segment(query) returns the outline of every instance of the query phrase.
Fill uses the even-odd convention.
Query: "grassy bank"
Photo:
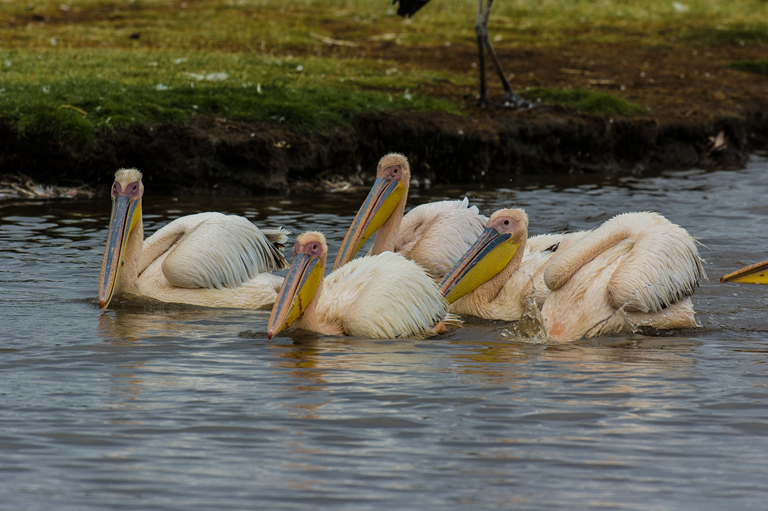
[[[0,110],[3,116],[18,123],[20,134],[47,133],[65,142],[87,142],[98,128],[183,121],[193,114],[209,114],[235,121],[264,121],[305,132],[318,131],[343,122],[356,113],[375,110],[435,110],[459,112],[459,107],[452,102],[416,93],[422,83],[447,79],[435,73],[414,71],[404,73],[387,67],[386,63],[368,62],[357,59],[337,59],[278,57],[216,51],[106,50],[85,49],[56,50],[0,52],[1,79]]]
[[[388,57],[389,48],[433,46],[474,45],[474,0],[434,0],[411,20],[398,18],[388,0],[297,0],[289,4],[275,0],[139,0],[117,1],[80,0],[0,2],[0,116],[14,123],[20,135],[45,134],[66,143],[87,143],[98,129],[129,125],[182,121],[195,114],[212,114],[229,120],[270,122],[305,132],[315,132],[343,122],[358,112],[394,109],[462,112],[460,104],[434,91],[445,83],[474,88],[478,71],[438,72],[404,62],[395,65]],[[549,45],[566,47],[574,42],[596,44],[669,45],[751,44],[768,42],[768,3],[758,0],[714,2],[704,0],[676,1],[496,1],[491,19],[492,36],[498,47]],[[638,114],[643,109],[582,90],[561,92],[540,89],[528,92],[529,97],[589,110],[599,103],[601,113]]]
[[[474,0],[434,0],[409,21],[397,17],[389,0],[209,0],[30,0],[0,3],[0,17],[10,32],[1,39],[3,48],[47,47],[55,37],[58,45],[71,48],[94,47],[254,51],[312,48],[322,44],[313,33],[353,42],[375,39],[397,40],[400,45],[445,43],[474,44]],[[746,43],[768,40],[768,4],[762,0],[714,1],[710,0],[652,1],[628,0],[508,0],[495,3],[490,24],[495,39],[512,45],[547,44],[565,44],[574,40],[603,43],[630,41],[645,45],[668,44],[682,40],[699,44],[716,44],[725,40],[742,40]]]

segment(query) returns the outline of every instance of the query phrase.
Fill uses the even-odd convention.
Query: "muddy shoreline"
[[[91,147],[63,146],[44,137],[20,140],[8,122],[0,118],[0,174],[23,174],[41,184],[88,187],[107,193],[116,168],[130,166],[144,171],[148,193],[244,195],[279,193],[344,180],[360,185],[373,175],[377,160],[388,151],[402,152],[410,158],[414,177],[436,183],[502,183],[517,175],[609,174],[639,176],[670,169],[743,167],[752,152],[768,149],[768,77],[731,69],[730,62],[764,58],[766,46],[730,42],[716,47],[694,48],[686,46],[642,47],[629,44],[607,45],[570,44],[566,47],[503,48],[498,51],[517,89],[540,85],[562,88],[583,87],[620,96],[646,108],[648,115],[631,118],[585,114],[574,110],[541,104],[523,111],[476,107],[477,86],[440,81],[423,85],[421,92],[463,104],[465,116],[430,112],[382,112],[359,115],[347,124],[317,135],[306,135],[268,124],[245,124],[207,116],[192,117],[188,123],[133,127],[100,132]],[[409,46],[377,42],[352,48],[330,46],[322,50],[328,56],[387,59],[398,66],[474,75],[475,47]],[[501,96],[500,86],[492,81],[491,98]]]
[[[428,178],[433,184],[494,183],[522,174],[556,175],[579,173],[636,175],[668,169],[742,167],[752,151],[768,148],[768,111],[760,110],[745,116],[723,115],[694,120],[614,117],[584,114],[558,107],[538,106],[525,111],[479,110],[466,116],[420,112],[390,112],[365,114],[354,118],[348,126],[335,128],[323,134],[309,136],[270,125],[235,123],[204,116],[193,118],[190,123],[132,127],[99,134],[94,145],[85,149],[65,146],[40,138],[19,139],[8,124],[0,121],[0,174],[23,174],[40,183],[107,189],[117,167],[134,166],[142,170],[153,194],[215,194],[240,196],[288,192],[297,186],[341,179],[359,182],[370,177],[379,158],[388,151],[402,152],[410,158],[416,179]],[[713,141],[722,132],[726,146],[717,148]]]

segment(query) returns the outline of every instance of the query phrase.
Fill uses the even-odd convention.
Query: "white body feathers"
[[[165,226],[139,245],[140,255],[135,280],[131,282],[130,271],[122,276],[117,290],[150,297],[162,301],[214,307],[259,308],[272,305],[283,279],[268,272],[286,268],[287,264],[278,247],[287,239],[286,230],[261,231],[244,217],[211,212],[181,217]],[[128,246],[125,257],[129,259]]]
[[[371,338],[422,338],[434,333],[434,325],[444,318],[447,312],[447,304],[439,292],[435,283],[417,264],[391,252],[386,252],[375,256],[368,256],[351,261],[324,278],[322,292],[317,299],[315,318],[320,324],[338,327],[346,335]],[[295,321],[294,326],[302,328],[303,317]]]
[[[659,329],[697,327],[690,297],[701,279],[707,278],[694,239],[682,228],[656,213],[643,212],[617,215],[564,250],[558,250],[544,271],[544,281],[551,291],[542,308],[542,317],[550,337],[555,340],[566,340],[628,332],[641,325]]]

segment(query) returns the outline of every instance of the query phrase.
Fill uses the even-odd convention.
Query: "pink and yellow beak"
[[[768,260],[766,260],[743,268],[722,276],[720,279],[720,283],[730,282],[756,284],[768,284]]]
[[[501,271],[512,259],[519,248],[520,242],[515,242],[511,233],[498,231],[491,227],[487,227],[472,246],[445,276],[439,286],[440,291],[449,304],[470,293],[486,282]]]
[[[304,313],[304,311],[314,297],[323,277],[323,269],[320,257],[301,252],[297,253],[279,292],[269,318],[268,325],[268,337],[270,341],[274,335],[287,328]]]
[[[359,210],[353,222],[343,240],[333,266],[333,271],[350,261],[363,245],[390,217],[400,201],[406,189],[400,180],[389,180],[383,177],[378,177],[365,201]]]
[[[130,234],[141,218],[141,196],[134,194],[113,193],[113,203],[106,245],[101,268],[99,287],[99,304],[101,309],[105,309],[111,300],[122,268],[125,249]]]

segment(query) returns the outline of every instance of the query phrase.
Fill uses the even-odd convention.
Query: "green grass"
[[[12,19],[10,35],[2,37],[3,48],[46,47],[53,38],[66,47],[90,47],[104,45],[123,48],[140,47],[179,49],[216,49],[281,50],[321,46],[310,32],[345,40],[361,41],[389,33],[401,44],[474,43],[474,18],[476,2],[466,0],[434,0],[407,23],[397,16],[390,0],[214,0],[66,0],[19,0],[0,3],[0,20]],[[490,21],[491,36],[510,45],[562,44],[575,40],[590,42],[631,41],[646,45],[662,44],[681,39],[694,43],[717,44],[732,31],[739,41],[764,40],[768,3],[764,0],[677,0],[506,0],[495,2]],[[138,40],[129,39],[128,34],[141,34]]]
[[[530,100],[564,106],[590,113],[603,115],[616,114],[630,117],[647,113],[643,107],[620,98],[609,94],[597,93],[587,89],[579,88],[566,90],[547,87],[534,87],[523,90],[520,94]]]
[[[346,122],[351,116],[364,111],[408,109],[461,112],[458,104],[430,96],[430,86],[445,80],[474,89],[477,78],[473,71],[449,75],[425,71],[387,61],[388,44],[402,46],[457,44],[475,47],[474,18],[475,2],[467,0],[434,0],[409,21],[398,18],[387,0],[65,0],[0,1],[0,116],[11,121],[21,136],[45,135],[64,143],[87,144],[99,130],[128,125],[185,121],[195,114],[208,114],[231,120],[271,122],[304,132],[315,132]],[[764,0],[734,0],[727,2],[707,0],[508,0],[495,2],[490,21],[491,36],[498,47],[615,43],[651,46],[669,45],[762,44],[768,42],[768,3]],[[611,96],[540,89],[537,98],[596,113],[637,114],[642,109]],[[326,37],[359,46],[328,48],[320,38]]]
[[[732,62],[728,67],[734,69],[768,76],[768,59],[761,59],[763,60],[753,61],[748,60]]]
[[[690,28],[683,31],[680,38],[682,40],[697,46],[711,46],[725,44],[744,46],[748,44],[764,44],[768,43],[768,26],[763,24],[759,26],[749,26],[717,27]]]
[[[185,121],[194,114],[214,115],[232,121],[264,121],[303,132],[317,132],[345,122],[353,115],[367,111],[394,110],[431,110],[461,113],[457,104],[417,92],[421,85],[445,78],[435,73],[398,71],[384,65],[354,60],[337,61],[313,58],[285,58],[217,52],[187,53],[124,50],[96,50],[56,51],[48,50],[44,52],[0,52],[0,112],[17,126],[20,135],[45,134],[65,143],[87,143],[98,129],[139,124],[147,125]]]

